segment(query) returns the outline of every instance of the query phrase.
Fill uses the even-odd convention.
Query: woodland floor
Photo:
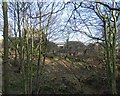
[[[2,60],[0,58],[0,95],[2,92]]]
[[[98,68],[95,66],[90,65],[92,64],[88,64],[81,62],[74,62],[74,63],[68,60],[55,58],[56,59],[48,59],[47,57],[43,73],[40,79],[40,88],[39,93],[42,94],[101,94],[108,93],[107,84],[106,76],[104,68]],[[12,66],[10,67],[11,77],[11,83],[12,87],[11,89],[11,93],[18,94],[18,93],[22,93],[22,87],[20,87],[20,81],[21,77],[20,77],[19,73],[16,72],[17,68]],[[34,88],[34,83],[33,85],[33,90]]]
[[[72,62],[69,60],[68,59],[66,60],[62,58],[46,58],[43,73],[41,76],[40,81],[40,87],[39,94],[105,94],[109,93],[108,90],[107,86],[107,82],[105,68],[100,66],[105,66],[103,65],[98,65],[88,64],[84,62]],[[21,85],[22,78],[19,72],[17,72],[18,70],[18,66],[13,66],[11,63],[9,67],[10,84],[11,88],[10,87],[11,94],[23,94],[23,89],[24,89]],[[2,64],[0,64],[0,91],[1,93],[2,85]],[[120,95],[120,87],[118,84],[120,84],[120,76],[119,76],[117,81],[117,86],[118,92]],[[33,91],[35,86],[35,85],[33,82]],[[37,62],[34,61],[35,65]],[[0,60],[1,63],[3,61],[1,60]]]
[[[1,53],[3,49],[2,46],[2,40],[0,40],[0,96],[2,92],[2,54]]]

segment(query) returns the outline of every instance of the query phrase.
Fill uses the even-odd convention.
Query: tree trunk
[[[116,54],[115,56],[116,44],[116,38],[117,28],[116,21],[116,17],[117,16],[113,15],[114,23],[114,27],[113,29],[111,24],[110,24],[108,29],[107,27],[107,23],[105,18],[104,23],[104,28],[105,36],[106,50],[106,58],[107,72],[109,89],[110,89],[112,94],[117,94],[116,85],[116,73],[115,62],[115,58]],[[107,32],[110,31],[110,33]],[[108,30],[109,29],[111,30]]]
[[[6,0],[5,0],[2,2],[3,6],[3,10],[4,24],[3,36],[4,38],[4,51],[3,64],[3,94],[8,94],[9,92],[9,82],[8,69],[8,49],[9,51],[8,44],[8,21],[7,8],[7,4]]]
[[[114,28],[112,31],[113,31],[113,37],[112,41],[113,39],[112,43],[113,41],[112,48],[113,46],[112,51],[112,65],[113,69],[112,70],[112,75],[111,73],[112,77],[112,94],[117,94],[116,83],[116,64],[115,66],[116,61],[115,63],[116,59],[115,61],[116,55],[116,39],[117,27],[117,23],[115,14],[115,10],[113,11],[112,12],[113,17],[114,21],[114,26],[113,24]],[[113,1],[113,7],[115,7],[115,1]]]
[[[23,59],[24,53],[23,55],[24,51],[23,53],[23,46],[24,48],[22,40],[22,35],[20,25],[20,11],[19,2],[17,2],[17,19],[18,19],[17,23],[19,35],[19,47],[18,45],[19,49],[18,47],[19,51],[18,49],[19,55],[19,60],[20,72],[24,80],[23,80],[22,84],[24,87],[24,92],[22,93],[26,94],[27,93],[26,86],[27,88],[25,78],[25,74],[23,62],[24,57]]]

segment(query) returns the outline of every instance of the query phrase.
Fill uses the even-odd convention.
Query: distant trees
[[[86,48],[86,47],[82,42],[78,41],[68,41],[68,43],[67,41],[63,47],[63,51],[64,49],[65,51],[67,54],[66,53],[67,57],[77,58],[78,60],[78,58],[82,60],[82,55],[83,55]]]

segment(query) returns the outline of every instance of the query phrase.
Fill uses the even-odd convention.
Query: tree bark
[[[3,0],[2,5],[3,3],[3,10],[4,24],[3,36],[4,38],[4,51],[3,64],[3,94],[8,94],[9,92],[9,83],[8,70],[8,49],[9,51],[8,44],[8,21],[7,8],[7,4],[6,0]]]

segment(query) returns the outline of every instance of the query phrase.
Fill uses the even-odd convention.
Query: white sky
[[[0,40],[3,39],[3,35],[2,37],[3,33],[3,32],[0,31]]]

